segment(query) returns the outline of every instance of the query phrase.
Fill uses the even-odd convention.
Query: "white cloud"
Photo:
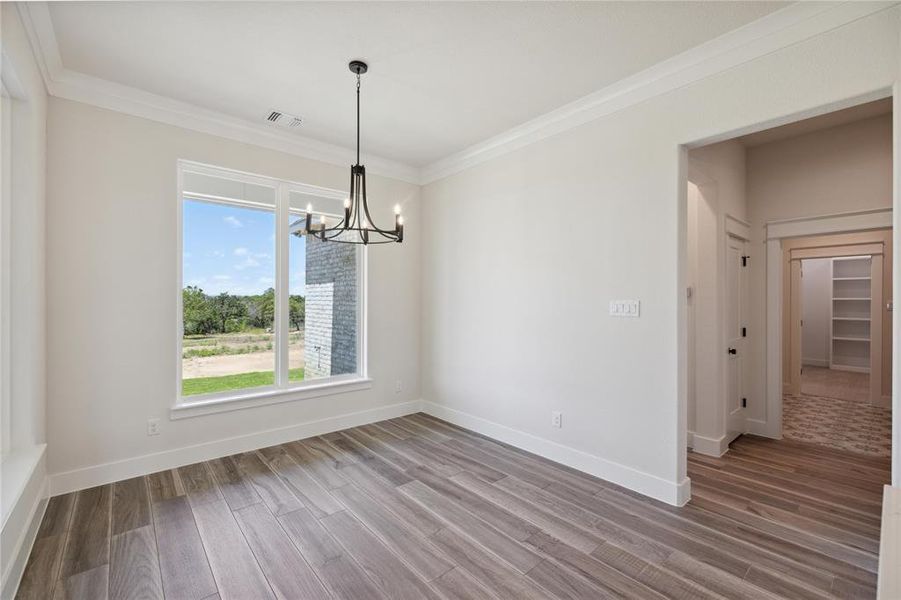
[[[226,274],[221,274],[217,275],[213,275],[212,279],[218,281],[226,281],[231,279],[231,276]]]
[[[247,257],[245,260],[235,265],[234,268],[238,270],[242,270],[246,268],[256,267],[259,266],[259,262],[251,257]]]
[[[220,250],[214,250],[206,253],[205,256],[209,258],[221,258],[225,256],[224,252]]]
[[[275,280],[271,277],[259,277],[257,281],[258,283],[263,284],[273,284]]]
[[[228,224],[234,228],[239,228],[243,227],[243,223],[234,216],[230,215],[223,218],[223,221]]]
[[[238,247],[233,250],[233,255],[236,256],[244,256],[248,255],[248,249],[244,247]]]

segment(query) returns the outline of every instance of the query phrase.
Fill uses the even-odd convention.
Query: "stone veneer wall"
[[[306,260],[305,339],[304,343],[305,379],[352,373],[357,371],[357,274],[356,245],[332,243],[306,238]]]

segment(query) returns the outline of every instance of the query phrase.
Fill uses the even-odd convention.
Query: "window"
[[[321,242],[290,234],[292,224],[303,220],[306,208],[311,203],[318,216],[332,217],[341,213],[344,196],[342,192],[183,162],[179,166],[181,223],[180,352],[179,406],[217,401],[281,395],[327,384],[359,381],[364,375],[362,355],[362,270],[364,250],[354,245]]]

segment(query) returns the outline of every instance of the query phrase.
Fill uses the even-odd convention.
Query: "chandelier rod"
[[[361,78],[361,74],[357,72],[356,100],[357,124],[356,122],[357,130],[357,141],[357,158],[356,162],[358,166],[360,163],[360,96]]]

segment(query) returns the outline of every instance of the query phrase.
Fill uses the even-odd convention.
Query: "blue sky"
[[[196,285],[210,295],[227,292],[237,295],[259,294],[274,286],[275,268],[275,213],[230,206],[185,200],[183,206],[183,280],[185,286]],[[305,255],[303,239],[291,235],[289,245],[290,294],[303,294],[305,279]]]

